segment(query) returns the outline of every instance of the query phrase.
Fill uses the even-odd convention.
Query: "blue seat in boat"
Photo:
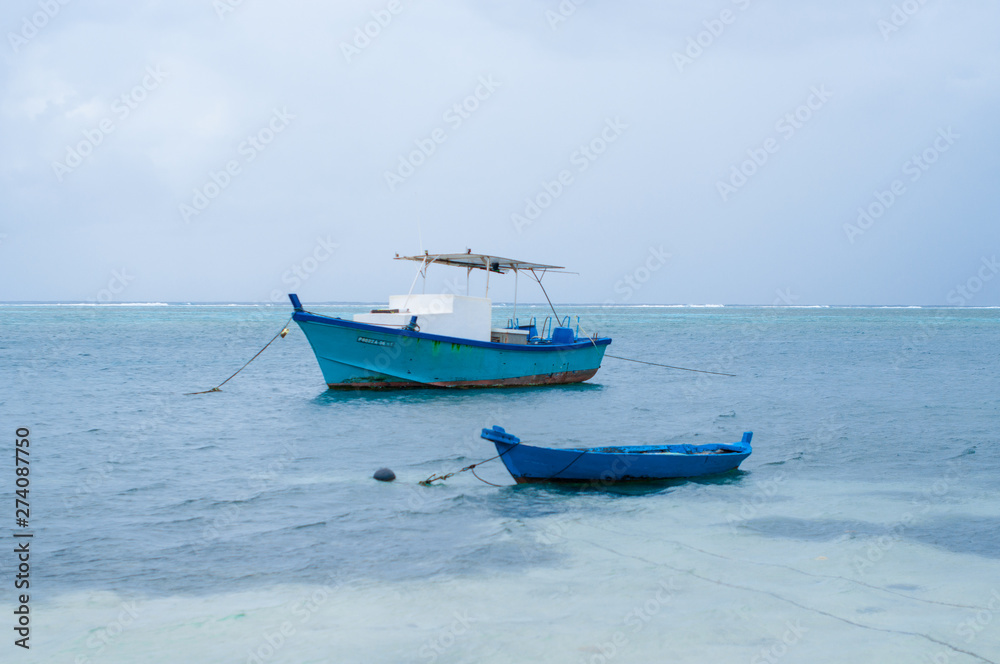
[[[552,344],[569,344],[575,342],[575,335],[573,329],[568,327],[554,327],[552,334]]]

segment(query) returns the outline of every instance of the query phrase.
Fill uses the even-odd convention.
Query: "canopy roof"
[[[564,267],[536,263],[483,254],[466,253],[446,254],[430,254],[425,251],[425,255],[407,256],[395,256],[395,260],[409,260],[422,262],[448,265],[470,269],[480,269],[503,273],[509,270],[562,270]]]

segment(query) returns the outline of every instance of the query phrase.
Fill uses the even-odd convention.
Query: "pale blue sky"
[[[128,2],[9,1],[0,10],[4,39],[0,53],[0,300],[259,301],[295,289],[305,301],[380,301],[409,287],[413,265],[391,261],[394,253],[474,251],[565,265],[581,275],[552,278],[551,294],[559,301],[638,303],[774,303],[782,292],[795,303],[1000,305],[998,174],[1000,170],[1000,5],[984,0],[957,3],[880,1],[766,3],[749,0],[685,3],[513,0],[505,2],[370,1],[349,3],[212,0]]]

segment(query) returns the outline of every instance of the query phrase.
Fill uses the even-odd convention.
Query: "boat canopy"
[[[480,269],[503,274],[510,270],[516,271],[523,270],[529,271],[538,270],[544,271],[553,270],[563,270],[563,266],[557,266],[530,262],[483,254],[464,253],[446,254],[430,254],[426,252],[422,255],[410,256],[400,256],[396,254],[395,259],[416,261],[429,265],[433,263],[473,269]]]
[[[417,279],[422,275],[426,284],[426,270],[434,263],[466,268],[467,272],[467,295],[469,290],[469,276],[474,268],[486,271],[486,297],[489,297],[489,276],[491,272],[502,274],[513,270],[515,277],[514,300],[514,313],[511,320],[516,320],[517,304],[517,279],[520,272],[524,271],[538,283],[556,319],[560,319],[542,283],[542,279],[548,272],[567,273],[562,266],[549,265],[518,260],[483,254],[474,254],[469,249],[465,253],[443,254],[430,254],[425,251],[423,255],[405,256],[395,255],[395,260],[409,260],[421,263],[410,289],[407,298],[412,294]]]

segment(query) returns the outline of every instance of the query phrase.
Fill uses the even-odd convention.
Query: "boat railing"
[[[509,318],[507,322],[506,329],[515,330],[526,330],[528,333],[528,340],[530,341],[537,340],[538,336],[537,331],[537,323],[535,317],[531,317],[527,323],[522,324],[518,318]]]
[[[532,343],[552,343],[552,335],[556,327],[569,328],[574,331],[574,341],[579,340],[580,330],[580,316],[576,316],[575,327],[573,323],[573,316],[567,316],[555,319],[551,316],[546,316],[539,330],[537,320],[534,316],[525,324],[520,323],[520,319],[510,317],[507,322],[507,329],[529,330],[528,340]]]
[[[528,330],[528,336],[529,340],[533,339],[533,338],[537,339],[537,325],[536,318],[532,317],[526,325],[518,325],[518,329],[524,330]]]

